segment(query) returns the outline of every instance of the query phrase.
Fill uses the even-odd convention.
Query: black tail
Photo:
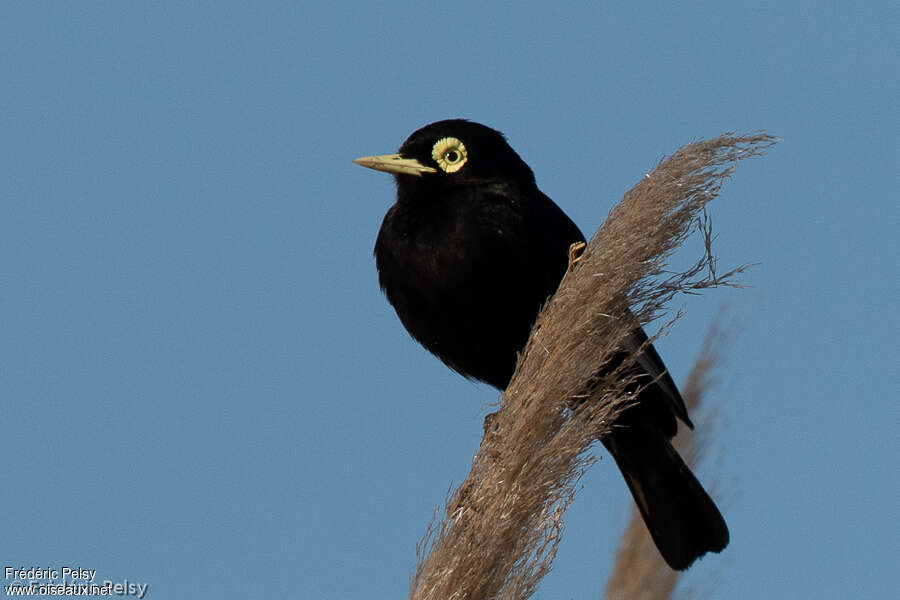
[[[719,552],[727,546],[729,539],[727,526],[715,504],[669,442],[663,435],[636,428],[620,428],[602,441],[611,453],[620,469],[657,547],[664,559],[674,569],[682,571],[707,552]]]

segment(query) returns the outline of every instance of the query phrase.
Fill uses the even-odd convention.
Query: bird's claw
[[[577,242],[570,245],[568,253],[568,270],[571,271],[577,263],[581,260],[586,244],[583,242]]]

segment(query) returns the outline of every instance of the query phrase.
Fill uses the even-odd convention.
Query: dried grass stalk
[[[681,391],[686,405],[697,427],[697,434],[683,429],[674,441],[674,446],[693,470],[701,457],[708,452],[712,433],[719,429],[718,413],[715,407],[703,403],[718,384],[718,375],[726,359],[734,330],[722,324],[725,320],[724,310],[720,310],[719,314],[707,332],[700,352]],[[670,600],[682,572],[670,569],[657,550],[638,511],[634,507],[629,523],[621,539],[614,568],[606,587],[606,599],[611,600]]]
[[[768,134],[727,135],[687,145],[662,162],[627,193],[589,243],[579,262],[563,279],[555,295],[540,314],[497,413],[492,417],[468,477],[449,501],[445,519],[431,525],[419,548],[419,561],[411,582],[411,599],[522,599],[530,597],[554,560],[563,528],[562,515],[573,500],[576,483],[594,459],[585,452],[592,442],[607,432],[628,398],[623,392],[629,382],[621,369],[597,381],[596,370],[618,351],[617,344],[639,321],[646,323],[662,315],[664,304],[676,293],[729,284],[742,267],[717,277],[709,247],[711,235],[703,210],[741,159],[759,155],[777,140]],[[707,254],[686,272],[666,277],[663,269],[669,257],[699,222],[707,242]]]

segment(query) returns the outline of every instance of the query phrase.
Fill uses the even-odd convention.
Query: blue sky
[[[403,598],[419,540],[450,485],[465,477],[495,390],[460,379],[409,339],[378,289],[371,246],[394,191],[389,177],[352,165],[352,157],[394,151],[412,130],[440,118],[465,116],[500,129],[535,171],[540,186],[587,232],[595,231],[611,207],[660,157],[686,142],[728,131],[767,130],[784,138],[765,158],[742,164],[711,209],[721,268],[754,261],[745,290],[719,290],[676,300],[687,314],[657,346],[681,383],[719,306],[726,300],[743,324],[717,396],[719,454],[700,477],[714,482],[733,536],[729,549],[692,567],[683,582],[713,598],[888,597],[897,594],[896,557],[900,555],[898,459],[898,210],[900,107],[899,9],[896,2],[622,3],[618,6],[461,2],[431,6],[406,1],[340,7],[335,3],[5,3],[0,28],[0,382],[3,530],[0,559],[4,566],[96,568],[98,579],[148,583],[150,598],[288,597]],[[603,459],[589,475],[569,515],[559,557],[537,598],[599,598],[631,500],[611,461]],[[684,264],[697,254],[696,243],[675,258]]]

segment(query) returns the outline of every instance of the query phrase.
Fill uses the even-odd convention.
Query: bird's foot
[[[461,517],[465,512],[468,505],[468,497],[472,488],[472,484],[469,482],[464,482],[463,486],[458,489],[446,507],[447,519],[456,519]]]
[[[498,430],[497,412],[486,415],[483,421],[483,431],[484,437],[492,433],[496,433]]]
[[[446,507],[447,515],[448,519],[458,519],[463,517],[470,505],[469,497],[473,489],[474,484],[472,481],[466,480],[460,488],[456,491]],[[499,424],[498,411],[485,416],[483,423],[483,428],[484,436],[481,443],[481,452],[485,451],[485,444],[492,440],[499,435]]]
[[[568,256],[568,270],[571,271],[577,263],[581,260],[586,244],[583,242],[576,242],[569,247]]]

